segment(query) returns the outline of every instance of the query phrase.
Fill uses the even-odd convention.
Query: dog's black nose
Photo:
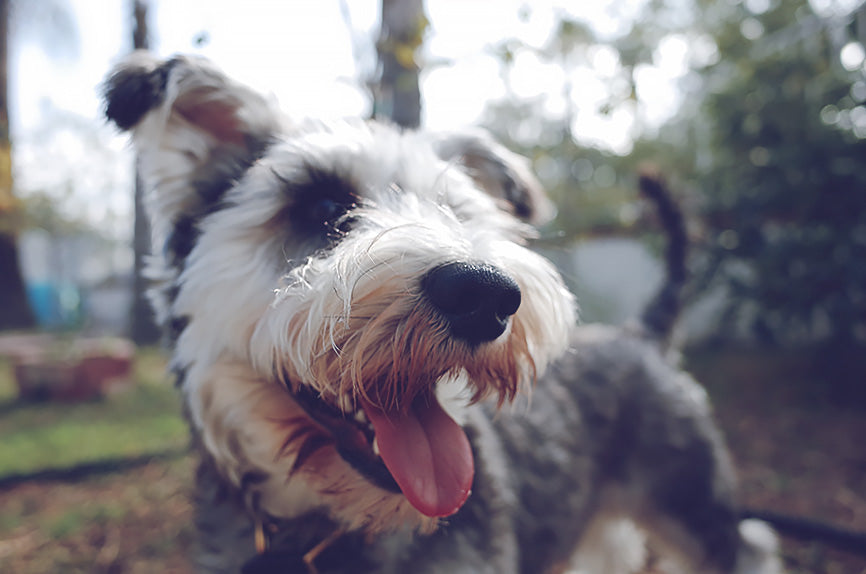
[[[516,312],[521,302],[521,292],[515,281],[496,267],[486,264],[456,262],[440,266],[427,273],[422,282],[422,288],[429,300],[447,321],[453,336],[466,342],[475,345],[496,339],[506,329],[508,318]]]

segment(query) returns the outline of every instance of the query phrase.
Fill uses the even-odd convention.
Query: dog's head
[[[155,290],[159,318],[175,333],[175,365],[204,373],[204,367],[226,361],[248,365],[256,376],[303,409],[303,425],[320,438],[311,444],[310,433],[285,424],[275,459],[290,458],[293,477],[304,466],[316,467],[320,478],[328,464],[312,459],[329,455],[378,492],[391,490],[425,517],[455,513],[468,496],[473,477],[473,459],[467,436],[437,400],[437,391],[448,384],[465,386],[468,403],[493,395],[501,402],[510,400],[564,349],[575,317],[573,300],[552,265],[526,247],[534,223],[550,216],[551,208],[524,161],[481,133],[432,135],[359,120],[332,122],[286,120],[268,100],[228,79],[204,60],[182,57],[161,61],[137,53],[117,68],[106,84],[107,116],[133,135],[153,226],[154,253],[162,253],[152,267],[164,284]],[[228,425],[207,416],[209,395],[194,389],[212,384],[204,374],[186,380],[188,407],[195,426]]]

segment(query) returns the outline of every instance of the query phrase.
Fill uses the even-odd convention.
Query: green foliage
[[[711,162],[694,174],[705,195],[706,220],[711,236],[711,260],[718,262],[713,280],[730,288],[732,313],[748,315],[758,335],[766,340],[786,343],[823,342],[838,344],[866,343],[866,198],[866,173],[862,168],[866,159],[866,125],[858,126],[855,118],[866,113],[862,104],[866,86],[862,70],[847,72],[839,65],[839,34],[847,31],[813,16],[807,1],[777,3],[762,14],[749,14],[745,7],[733,6],[710,26],[720,53],[720,63],[703,71],[706,86],[715,87],[705,95],[697,121],[705,123]],[[751,42],[742,36],[744,18],[752,20],[763,33]],[[821,22],[824,26],[804,35],[793,37],[804,22]]]
[[[866,32],[857,26],[865,20],[830,3],[817,15],[809,1],[650,0],[617,32],[604,38],[567,14],[544,47],[534,49],[511,39],[503,42],[505,76],[520,50],[534,51],[541,60],[561,66],[567,76],[576,67],[594,67],[593,57],[600,49],[615,50],[618,65],[605,78],[607,95],[594,112],[611,115],[621,108],[636,110],[638,139],[627,156],[602,151],[582,142],[572,120],[585,110],[576,109],[573,101],[583,86],[565,82],[566,110],[551,114],[548,94],[530,101],[512,96],[489,107],[486,122],[498,135],[534,159],[536,170],[560,207],[555,230],[570,236],[629,229],[636,220],[634,173],[642,163],[651,162],[672,180],[672,187],[685,196],[691,216],[700,211],[704,223],[697,257],[701,289],[723,288],[730,296],[721,330],[739,337],[745,324],[766,343],[819,344],[848,349],[866,345],[866,172],[866,75],[862,66],[840,64],[842,46],[856,47]],[[676,117],[655,133],[641,123],[642,96],[635,77],[641,66],[655,64],[661,44],[674,36],[687,45],[690,70],[683,78],[684,102]]]
[[[552,226],[552,233],[564,240],[578,235],[607,233],[613,230],[622,234],[634,221],[636,198],[634,178],[620,165],[630,160],[599,149],[582,146],[575,141],[568,126],[562,119],[545,117],[538,108],[540,102],[521,102],[509,99],[487,105],[483,122],[498,139],[532,160],[536,173],[558,209],[558,215]]]
[[[558,207],[558,215],[551,229],[562,241],[577,236],[630,233],[640,220],[635,174],[643,159],[656,157],[657,148],[628,155],[597,147],[586,141],[577,121],[586,112],[612,118],[620,108],[639,109],[640,104],[635,82],[635,71],[639,66],[652,63],[656,46],[668,34],[679,30],[690,11],[670,6],[662,0],[652,0],[644,5],[619,31],[602,36],[576,13],[563,12],[547,41],[541,46],[528,45],[515,38],[507,38],[491,51],[500,58],[504,82],[509,91],[505,98],[488,104],[483,122],[498,138],[533,160],[536,172]],[[560,92],[543,94],[529,99],[519,97],[511,91],[510,74],[520,53],[529,53],[542,64],[558,66],[564,72]],[[604,93],[592,110],[580,108],[577,102],[586,88],[580,81],[589,70],[599,71],[604,77]],[[611,65],[611,53],[617,61]]]

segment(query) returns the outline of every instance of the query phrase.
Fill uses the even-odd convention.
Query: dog
[[[445,134],[405,131],[376,121],[294,119],[282,114],[274,102],[229,78],[207,60],[186,55],[163,60],[137,52],[116,66],[103,87],[107,118],[131,135],[144,184],[155,252],[149,264],[150,298],[173,351],[170,367],[176,375],[200,463],[196,479],[197,565],[202,572],[443,573],[534,574],[569,570],[606,574],[632,572],[642,567],[644,537],[687,572],[772,574],[781,571],[772,532],[761,522],[739,520],[732,466],[700,386],[664,359],[662,340],[671,314],[648,312],[637,327],[577,326],[577,304],[553,265],[528,247],[537,226],[555,213],[525,160],[480,131]],[[676,298],[676,276],[655,304],[660,309]]]

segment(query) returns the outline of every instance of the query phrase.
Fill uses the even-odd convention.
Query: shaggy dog
[[[659,353],[677,283],[663,292],[641,325],[627,329],[577,326],[575,302],[553,265],[527,247],[535,223],[546,221],[553,211],[524,160],[481,133],[430,134],[363,120],[325,121],[287,119],[266,99],[230,79],[204,59],[180,56],[164,61],[137,52],[117,67],[104,86],[108,118],[133,135],[152,225],[151,299],[173,347],[172,361],[201,463],[195,489],[202,572],[273,572],[493,574],[560,572],[572,566],[600,574],[631,572],[642,564],[642,532],[690,572],[768,574],[780,571],[772,535],[762,523],[739,520],[730,463],[700,387]]]

